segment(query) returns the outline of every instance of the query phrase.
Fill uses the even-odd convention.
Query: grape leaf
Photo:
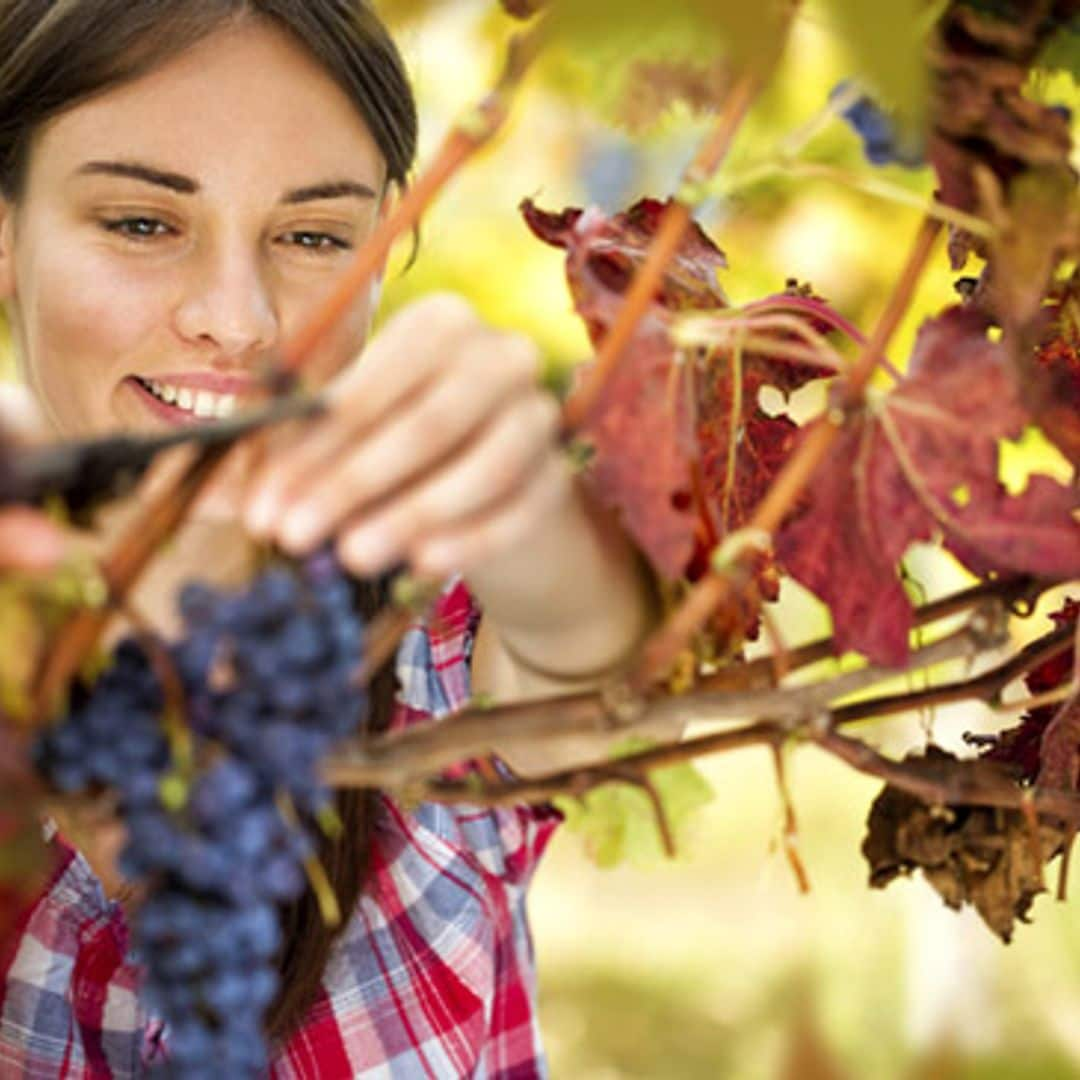
[[[794,448],[798,426],[785,414],[767,415],[760,405],[760,390],[771,385],[785,397],[812,380],[836,375],[835,369],[823,363],[806,361],[756,348],[752,350],[728,349],[708,353],[694,395],[697,413],[697,441],[703,491],[718,537],[745,524]],[[794,297],[823,305],[823,301],[792,281],[785,292],[760,300],[760,308],[767,310]],[[776,341],[778,350],[787,343],[802,344],[793,330],[770,328],[755,329],[755,338]],[[804,321],[820,335],[828,331],[829,325],[809,316]],[[735,387],[741,386],[740,401],[735,402]]]
[[[623,126],[632,133],[642,133],[660,120],[670,108],[673,101],[682,101],[694,114],[707,114],[722,100],[731,83],[731,68],[722,58],[710,62],[676,61],[657,59],[641,59],[631,66],[627,74],[626,87],[618,106],[618,116]]]
[[[1018,725],[998,733],[993,744],[982,754],[988,759],[1010,764],[1017,769],[1022,780],[1032,783],[1036,780],[1044,763],[1042,750],[1043,736],[1059,711],[1059,706],[1045,705],[1027,711]],[[1029,692],[1034,695],[1046,693],[1065,685],[1072,679],[1074,670],[1074,645],[1070,642],[1062,646],[1061,650],[1027,673],[1024,680]],[[1080,602],[1068,599],[1059,611],[1051,614],[1051,618],[1058,627],[1075,626],[1080,616]],[[1051,761],[1050,772],[1058,773],[1075,768],[1075,762],[1065,762],[1066,768],[1062,769],[1059,762]],[[1072,740],[1072,746],[1066,748],[1066,759],[1075,757],[1077,740]],[[1051,780],[1049,772],[1040,782]]]
[[[584,432],[595,448],[590,477],[606,502],[620,509],[627,527],[659,572],[668,578],[698,575],[707,563],[707,552],[728,529],[739,527],[762,496],[793,446],[795,426],[788,417],[767,415],[758,405],[761,387],[772,384],[786,394],[814,378],[835,374],[829,366],[767,354],[758,348],[733,356],[729,350],[704,349],[685,359],[679,358],[666,333],[673,313],[723,308],[727,301],[716,279],[725,257],[700,228],[693,223],[668,268],[651,309],[606,388]],[[602,340],[615,317],[636,267],[642,262],[667,204],[645,199],[623,213],[607,217],[594,210],[569,209],[549,214],[527,201],[522,205],[526,221],[539,238],[567,250],[567,274],[574,301],[595,343]],[[792,283],[789,291],[768,300],[821,303]],[[781,346],[797,338],[793,331],[772,327],[759,334]],[[829,329],[806,313],[807,325],[819,332]]]
[[[1008,944],[1017,920],[1024,921],[1035,897],[1045,889],[1039,851],[1052,858],[1063,846],[1064,830],[1041,822],[1038,845],[1033,844],[1030,826],[1019,811],[965,806],[932,807],[907,792],[887,785],[872,804],[862,851],[870,867],[870,886],[880,888],[918,868],[948,906],[957,909],[970,903],[990,929]],[[932,744],[924,755],[909,755],[904,764],[938,783],[952,782],[955,790],[962,790],[966,778],[981,775],[998,782],[1012,777],[1001,764],[983,759],[960,761]]]
[[[581,835],[590,858],[601,868],[610,868],[626,861],[640,866],[653,863],[664,854],[653,803],[647,794],[639,788],[623,782],[613,782],[591,789],[581,800],[567,796],[558,796],[552,801],[564,815],[564,826]],[[713,790],[699,770],[690,762],[651,770],[649,775],[651,784],[658,795],[667,821],[677,842],[685,834],[694,814],[714,799]],[[624,757],[647,750],[651,744],[646,740],[634,737],[619,745],[612,757]]]
[[[667,336],[660,330],[636,336],[605,389],[603,400],[587,426],[586,434],[594,449],[588,474],[589,482],[606,503],[620,509],[626,527],[659,572],[671,580],[683,575],[695,548],[696,519],[692,511],[691,485],[692,431],[684,394],[680,393],[683,375]]]
[[[595,449],[589,478],[604,500],[619,509],[629,530],[659,572],[672,580],[682,575],[694,551],[697,525],[692,508],[693,413],[686,395],[686,374],[665,331],[669,312],[722,307],[726,302],[717,280],[717,271],[726,264],[723,254],[695,223],[687,232],[664,277],[651,312],[643,320],[618,369],[613,374],[584,432]],[[540,239],[567,250],[567,275],[575,305],[595,343],[602,340],[614,319],[634,273],[643,260],[667,204],[645,199],[622,213],[608,217],[598,211],[569,208],[557,214],[544,212],[527,200],[521,205],[527,224]]]
[[[1053,292],[1042,312],[1046,325],[1033,355],[1023,357],[1025,379],[1023,385],[1025,402],[1031,409],[1044,433],[1063,453],[1075,468],[1080,468],[1080,273],[1074,272],[1070,279]]]
[[[832,611],[837,650],[857,649],[878,663],[899,666],[907,659],[911,608],[895,570],[910,543],[943,534],[947,547],[974,572],[1025,573],[1052,579],[1080,576],[1080,524],[1072,516],[1078,493],[1044,476],[1033,477],[1022,494],[1010,496],[998,479],[999,439],[1017,437],[1031,420],[1004,365],[1001,347],[987,339],[987,316],[969,307],[955,307],[923,325],[917,338],[909,374],[876,409],[865,408],[848,421],[806,495],[802,510],[779,532],[776,550],[781,566],[825,601]]]
[[[838,28],[840,39],[851,55],[851,74],[885,104],[906,132],[921,131],[925,124],[928,96],[928,84],[920,25],[926,8],[924,0],[896,0],[875,6],[871,15],[864,0],[824,0],[829,21]]]
[[[1080,246],[1080,211],[1076,178],[1069,170],[1033,166],[1017,176],[1009,186],[1004,221],[988,245],[992,262],[983,277],[986,301],[999,325],[1026,330],[1042,318],[1045,297],[1052,284],[1056,267],[1063,258],[1075,254]]]
[[[612,123],[637,125],[657,119],[672,106],[682,101],[696,108],[715,109],[721,105],[735,71],[767,64],[784,38],[784,23],[790,16],[791,0],[764,0],[753,6],[737,0],[669,0],[660,18],[653,0],[549,0],[547,6],[546,47],[538,65],[540,75],[553,92],[593,110]],[[643,110],[642,81],[660,75],[643,96],[651,103]]]
[[[608,217],[593,209],[568,208],[559,213],[543,212],[528,198],[520,205],[526,223],[539,239],[568,251],[567,274],[576,309],[586,323],[594,344],[598,344],[611,324],[632,277],[644,258],[669,202],[644,198],[623,212]],[[726,307],[728,301],[718,281],[718,271],[727,267],[726,257],[696,222],[691,223],[666,271],[655,301],[668,312]]]
[[[1074,81],[1080,83],[1080,17],[1074,14],[1060,25],[1046,43],[1039,54],[1035,63],[1038,68],[1051,72],[1060,71],[1068,73]]]

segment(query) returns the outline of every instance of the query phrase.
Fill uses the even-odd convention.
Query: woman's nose
[[[193,261],[188,281],[175,315],[176,330],[182,338],[192,343],[211,344],[223,355],[236,356],[265,349],[275,344],[278,333],[278,320],[273,299],[265,284],[256,252],[246,250],[239,242],[228,245],[220,244]]]

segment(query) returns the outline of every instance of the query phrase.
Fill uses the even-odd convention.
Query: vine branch
[[[930,689],[872,699],[855,705],[831,707],[831,703],[898,676],[896,669],[867,666],[804,686],[781,688],[727,689],[674,696],[634,697],[618,686],[488,709],[468,708],[435,724],[346,746],[327,767],[326,777],[334,786],[409,789],[456,762],[494,752],[513,757],[513,750],[531,749],[575,735],[646,732],[671,744],[640,759],[651,764],[688,759],[717,750],[712,736],[678,742],[689,721],[717,722],[767,716],[768,724],[722,733],[721,746],[726,749],[729,736],[741,740],[747,732],[774,730],[777,738],[786,738],[810,725],[829,727],[859,719],[961,699],[988,700],[1004,686],[1067,645],[1068,634],[1057,628],[984,676]],[[1005,602],[992,608],[981,607],[963,628],[913,652],[907,671],[920,670],[950,659],[970,657],[1003,641]],[[956,600],[952,598],[933,606],[939,614]],[[590,775],[613,764],[608,762],[590,766]],[[967,591],[985,600],[983,589]],[[619,758],[620,766],[637,759]]]

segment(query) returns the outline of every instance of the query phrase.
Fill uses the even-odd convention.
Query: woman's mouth
[[[132,375],[129,380],[144,403],[156,415],[173,423],[187,423],[211,421],[231,417],[237,408],[238,398],[235,393],[221,393],[179,385],[165,381],[146,379]]]

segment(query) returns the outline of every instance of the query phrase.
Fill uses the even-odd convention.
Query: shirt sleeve
[[[454,582],[444,591],[427,618],[409,630],[398,653],[399,707],[392,729],[399,729],[439,717],[466,705],[471,696],[470,662],[480,611],[464,582]],[[551,804],[488,808],[456,804],[447,809],[465,848],[485,870],[514,886],[525,887],[562,816]]]

